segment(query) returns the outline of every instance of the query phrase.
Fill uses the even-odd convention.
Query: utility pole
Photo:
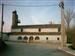
[[[4,24],[3,20],[3,16],[4,4],[2,4],[2,14],[1,25],[1,39],[0,37],[1,41],[3,37],[3,24]]]
[[[66,43],[67,39],[66,38],[65,27],[64,14],[64,0],[60,0],[60,2],[59,6],[61,9],[61,38],[62,42],[61,40],[61,45],[62,49],[64,47],[66,47]]]

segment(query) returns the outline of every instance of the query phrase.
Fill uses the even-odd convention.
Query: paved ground
[[[75,50],[71,49],[66,47],[67,48],[60,49],[66,52],[75,56]]]
[[[51,48],[49,48],[44,45],[31,44],[19,43],[7,43],[8,45],[8,49],[7,47],[4,51],[0,52],[0,56],[73,56],[69,54],[57,49]]]

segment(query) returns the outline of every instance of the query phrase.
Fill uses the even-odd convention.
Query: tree
[[[75,14],[74,10],[70,9],[68,9],[65,11],[65,15],[64,18],[65,16],[65,21],[67,26],[67,30],[71,29],[70,28],[70,24],[72,19],[75,18]]]
[[[68,9],[65,11],[65,15],[64,15],[67,28],[66,31],[67,37],[67,41],[68,43],[72,43],[72,36],[73,38],[72,33],[70,30],[71,30],[70,25],[71,21],[75,18],[75,14],[74,10],[70,9]]]

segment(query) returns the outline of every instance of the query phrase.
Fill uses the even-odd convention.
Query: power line
[[[21,1],[25,2],[23,1],[28,2],[41,2],[45,1],[46,3],[46,1],[50,2],[55,1],[53,2],[57,1],[61,1],[59,0],[7,0],[8,1],[14,1],[21,2]],[[6,1],[6,0],[2,0],[2,1]]]
[[[7,0],[7,2],[59,2],[61,0]],[[67,2],[73,2],[71,1],[75,2],[75,0],[64,0]],[[6,2],[6,0],[2,0],[1,2]]]
[[[59,4],[57,4],[47,5],[41,4],[43,5],[39,4],[41,5],[34,5],[36,4],[30,5],[22,5],[10,4],[4,4],[4,6],[10,6],[21,7],[46,7],[55,6],[59,6]],[[64,5],[67,6],[74,6],[72,5]],[[1,3],[0,5],[2,5]]]
[[[14,6],[25,7],[46,7],[55,6],[59,6],[57,4],[49,5],[21,5],[9,4],[4,4],[4,6]],[[0,5],[2,5],[1,3]]]

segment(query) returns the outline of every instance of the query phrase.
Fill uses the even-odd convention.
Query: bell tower
[[[18,26],[19,21],[18,20],[18,15],[16,10],[12,12],[12,27],[14,27]]]

